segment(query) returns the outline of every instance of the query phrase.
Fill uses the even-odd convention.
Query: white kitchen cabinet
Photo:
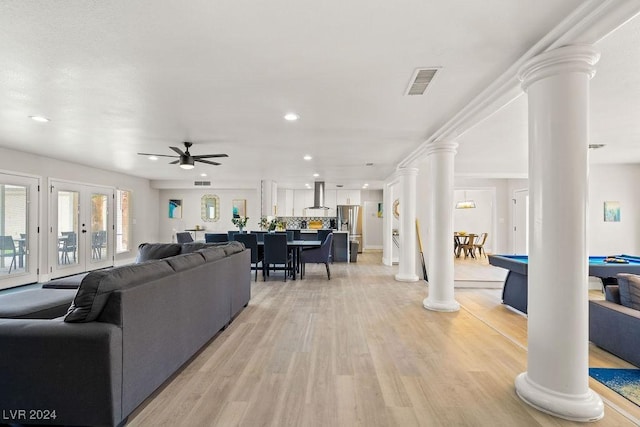
[[[351,190],[338,189],[336,192],[336,205],[360,205],[361,201],[360,190]]]
[[[336,216],[337,194],[337,190],[325,190],[325,207],[328,207],[329,209],[325,211],[325,216],[332,217]]]
[[[294,216],[294,189],[278,189],[278,195],[277,216]]]
[[[301,190],[295,189],[297,190],[293,190],[293,204],[294,208],[293,210],[294,216],[307,216],[310,215],[306,213],[307,209],[308,208],[313,205],[313,190],[307,189]]]

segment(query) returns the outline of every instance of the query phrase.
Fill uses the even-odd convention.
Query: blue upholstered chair
[[[176,237],[177,243],[189,243],[194,241],[192,236],[191,233],[187,232],[178,232],[177,234],[176,232]]]
[[[294,272],[293,271],[293,257],[288,248],[287,243],[287,234],[275,233],[273,234],[264,234],[264,264],[267,277],[271,270],[284,270],[284,280],[286,283],[287,274]]]
[[[326,236],[334,232],[330,229],[321,229],[317,231],[317,240],[323,243],[326,237]]]
[[[305,272],[305,267],[306,263],[325,263],[328,279],[329,281],[331,277],[329,264],[330,262],[330,256],[332,247],[333,233],[328,234],[320,247],[306,250],[301,252],[301,262],[302,266],[301,270],[303,279]]]
[[[240,232],[239,230],[230,230],[227,232],[228,236],[228,241],[234,241],[234,235]]]
[[[205,233],[205,242],[208,243],[223,242],[227,242],[228,240],[228,234],[226,233]]]
[[[8,273],[10,274],[12,269],[16,267],[16,250],[14,241],[12,236],[0,236],[0,257],[5,258],[11,258],[11,260]]]
[[[297,229],[290,229],[292,230],[287,230],[287,232],[293,232],[293,240],[301,240],[301,230]]]
[[[258,242],[263,242],[264,240],[264,235],[268,233],[267,231],[251,231],[251,234],[255,234]]]
[[[263,280],[265,277],[265,272],[263,258],[261,254],[258,249],[257,238],[256,234],[235,233],[234,236],[235,241],[243,243],[245,247],[251,250],[251,269],[255,271],[255,282],[257,279],[258,269],[262,270],[263,274]]]

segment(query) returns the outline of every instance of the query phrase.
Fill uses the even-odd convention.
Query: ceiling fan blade
[[[176,160],[169,163],[170,164],[177,164],[181,161],[180,160]]]
[[[151,156],[162,157],[171,157],[175,158],[180,156],[168,155],[159,154],[145,153],[136,153],[139,155]]]
[[[168,148],[170,148],[181,156],[184,156],[185,154],[181,149],[176,147],[171,146]]]
[[[198,155],[192,156],[197,159],[208,158],[213,158],[230,157],[226,154],[211,154],[207,155]]]
[[[208,164],[215,165],[220,165],[220,163],[216,162],[214,162],[206,160],[202,160],[194,157],[194,161],[195,161]]]

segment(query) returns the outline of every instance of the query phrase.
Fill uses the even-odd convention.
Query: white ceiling
[[[280,186],[301,187],[317,172],[326,183],[357,187],[367,182],[374,188],[393,172],[399,162],[423,143],[584,1],[535,0],[467,2],[432,2],[421,0],[375,1],[369,0],[302,2],[279,0],[264,2],[190,0],[186,2],[141,0],[92,2],[72,0],[62,2],[5,0],[0,3],[0,146],[157,180],[200,180],[204,171],[213,182],[275,180]],[[639,24],[634,22],[598,44],[603,54],[593,86],[593,142],[609,144],[592,155],[594,162],[640,161],[638,120],[640,83]],[[526,104],[523,96],[461,136],[456,168],[461,173],[515,176],[526,172]],[[228,153],[221,166],[197,165],[193,171],[185,171],[161,158],[154,163],[136,152],[172,154],[168,145],[181,147],[184,140],[194,141],[191,154]],[[410,78],[417,67],[441,67],[424,96],[404,96]],[[302,116],[298,122],[286,122],[282,116],[291,110]],[[43,125],[27,118],[38,114],[52,119]],[[301,159],[306,153],[315,157],[309,163]]]

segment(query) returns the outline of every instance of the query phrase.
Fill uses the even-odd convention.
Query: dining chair
[[[474,245],[476,241],[477,235],[475,234],[469,234],[468,233],[467,238],[464,242],[461,242],[459,246],[460,251],[464,254],[465,260],[468,254],[470,256],[475,259],[475,255],[474,251],[475,249]]]
[[[332,234],[334,230],[332,229],[319,229],[317,233],[317,240],[321,242],[324,242],[326,238],[329,234]],[[330,262],[334,263],[333,262],[334,255],[333,252],[333,248],[332,246],[330,253]]]
[[[486,253],[484,250],[484,245],[486,242],[488,235],[489,234],[485,232],[480,234],[480,236],[476,239],[476,243],[474,243],[474,252],[477,251],[479,256],[480,256],[484,255],[486,258]]]
[[[289,229],[291,230],[287,230],[288,233],[290,231],[293,232],[293,240],[301,240],[301,230],[299,229]]]
[[[255,270],[255,281],[257,281],[258,269],[262,270],[263,276],[263,281],[265,278],[265,271],[263,257],[258,249],[257,235],[252,233],[250,234],[240,233],[236,233],[234,236],[235,241],[243,243],[245,247],[251,250],[251,270]]]
[[[263,262],[265,267],[265,272],[268,277],[270,270],[284,270],[284,280],[286,283],[287,275],[289,273],[293,274],[293,258],[292,254],[289,250],[287,243],[287,238],[286,234],[273,233],[273,234],[264,234],[264,258]]]
[[[228,241],[234,241],[234,235],[241,232],[238,230],[229,230],[227,233],[228,237]]]
[[[320,247],[306,250],[301,253],[301,277],[304,278],[306,263],[324,263],[326,268],[328,280],[331,280],[330,266],[329,268],[331,249],[332,249],[333,233],[328,234]]]
[[[264,235],[268,233],[267,231],[251,231],[251,234],[255,234],[258,242],[263,242],[264,240]]]
[[[190,232],[180,232],[176,233],[176,239],[177,243],[187,243],[194,242],[194,240]]]
[[[206,243],[225,242],[229,241],[228,234],[226,233],[205,233],[204,235],[205,241]]]
[[[8,273],[10,274],[12,269],[16,269],[16,252],[15,243],[12,236],[0,236],[0,257],[5,258],[11,257],[11,260]]]

